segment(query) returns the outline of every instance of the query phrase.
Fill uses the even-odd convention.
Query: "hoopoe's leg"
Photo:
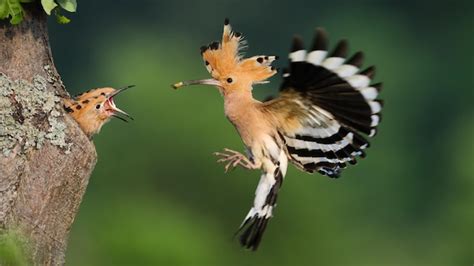
[[[257,169],[258,167],[257,165],[252,162],[244,155],[239,152],[225,148],[223,152],[216,152],[213,154],[219,158],[217,162],[221,163],[226,163],[225,168],[225,172],[228,172],[229,170],[234,168],[238,166],[241,166],[247,169]]]

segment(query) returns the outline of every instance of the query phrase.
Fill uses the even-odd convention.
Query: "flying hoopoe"
[[[133,119],[131,116],[116,106],[113,98],[122,92],[130,88],[134,87],[134,85],[130,85],[122,88],[116,89],[109,87],[93,89],[79,95],[73,99],[64,99],[64,109],[74,118],[86,135],[90,138],[95,134],[99,133],[102,126],[109,121],[111,117],[115,117],[123,121],[128,122],[125,118]],[[124,115],[126,118],[119,115],[120,114]]]
[[[373,137],[381,118],[382,101],[376,99],[381,88],[381,83],[370,85],[375,73],[374,66],[360,71],[363,59],[363,52],[358,52],[346,61],[348,46],[345,40],[340,41],[332,52],[328,54],[328,41],[324,29],[317,29],[313,45],[309,51],[305,50],[300,36],[294,38],[291,52],[289,56],[290,62],[289,70],[284,71],[279,97],[262,103],[252,98],[252,85],[264,83],[278,71],[270,65],[277,57],[263,55],[245,58],[239,53],[243,46],[243,37],[239,32],[233,32],[226,18],[221,42],[214,42],[200,49],[205,65],[213,78],[180,82],[173,85],[175,89],[183,86],[201,84],[217,86],[224,99],[225,115],[236,128],[242,139],[247,151],[247,156],[225,148],[223,152],[214,153],[219,157],[218,162],[226,162],[225,170],[240,166],[249,169],[261,169],[262,174],[256,190],[253,205],[239,228],[241,245],[256,251],[276,204],[277,196],[287,170],[288,160],[303,171],[311,173],[315,172],[332,177],[338,177],[347,163],[355,165],[357,156],[365,157],[364,150],[370,145],[365,136]]]

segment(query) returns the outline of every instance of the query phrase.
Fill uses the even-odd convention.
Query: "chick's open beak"
[[[135,120],[130,115],[116,106],[114,102],[113,97],[117,95],[130,88],[135,87],[135,85],[131,85],[121,88],[118,89],[108,96],[106,102],[108,106],[108,109],[114,113],[111,115],[123,121],[128,122],[126,119],[118,115],[119,114],[121,114],[132,120]]]

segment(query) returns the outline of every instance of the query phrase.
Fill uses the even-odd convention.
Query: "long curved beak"
[[[192,85],[209,85],[221,87],[222,86],[220,82],[217,80],[211,78],[211,79],[192,80],[184,81],[173,84],[172,87],[175,89],[177,89],[181,87]]]

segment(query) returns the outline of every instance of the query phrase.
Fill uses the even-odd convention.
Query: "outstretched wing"
[[[358,156],[365,157],[364,151],[370,144],[363,135],[372,137],[376,134],[378,125],[381,119],[382,100],[376,99],[381,88],[381,83],[370,85],[375,73],[375,67],[371,66],[360,72],[363,60],[362,52],[355,53],[350,59],[346,60],[348,46],[345,40],[340,41],[332,52],[328,54],[326,33],[321,29],[317,29],[313,46],[309,52],[304,49],[302,41],[298,36],[294,38],[292,50],[289,56],[291,63],[288,71],[283,74],[284,80],[281,86],[280,97],[263,104],[278,116],[280,121],[284,120],[280,127],[280,132],[286,141],[286,146],[292,162],[301,168],[309,172],[317,171],[322,174],[332,177],[338,177],[342,168],[346,168],[346,163],[355,164]]]

